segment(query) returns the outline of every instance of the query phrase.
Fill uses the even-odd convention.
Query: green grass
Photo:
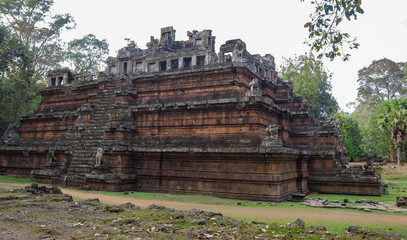
[[[36,183],[33,180],[25,178],[18,178],[4,175],[0,175],[0,182],[13,183],[25,184],[29,184]]]
[[[352,225],[348,223],[334,222],[325,221],[323,222],[309,220],[305,222],[305,227],[316,226],[325,226],[330,233],[341,234],[347,232],[348,227]],[[385,226],[361,223],[357,226],[363,227],[366,229],[373,230],[377,231],[381,233],[396,233],[401,235],[405,237],[407,236],[407,228],[400,226]],[[287,221],[283,220],[269,220],[253,218],[246,218],[241,221],[248,223],[254,222],[261,222],[265,225],[271,226],[275,223],[282,225],[288,225]]]

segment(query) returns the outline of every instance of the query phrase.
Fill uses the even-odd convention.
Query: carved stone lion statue
[[[95,167],[101,166],[102,165],[102,161],[103,153],[104,152],[103,148],[99,147],[97,150],[96,156],[96,160]]]
[[[282,140],[278,138],[278,126],[274,124],[267,126],[265,132],[266,132],[266,136],[263,140],[261,145],[264,147],[282,147],[283,145],[283,144]]]
[[[256,78],[254,79],[249,83],[250,91],[253,92],[259,89],[259,83],[257,79]]]
[[[48,149],[47,158],[47,163],[48,165],[52,165],[57,159],[54,152],[52,148],[50,148]]]
[[[269,139],[278,139],[278,127],[275,125],[268,125],[266,129],[266,138]]]

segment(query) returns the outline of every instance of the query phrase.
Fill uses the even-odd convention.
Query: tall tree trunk
[[[401,144],[398,144],[397,147],[397,163],[396,165],[398,166],[403,165],[401,164],[402,156]]]
[[[394,148],[392,144],[390,146],[390,162],[394,162]]]
[[[406,163],[407,161],[407,144],[405,144],[404,149],[405,155],[405,159],[404,159]]]

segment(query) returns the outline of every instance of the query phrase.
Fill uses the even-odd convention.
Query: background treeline
[[[345,145],[348,152],[347,157],[355,161],[364,160],[368,157],[381,158],[385,160],[396,161],[400,165],[402,157],[407,155],[407,139],[405,139],[407,124],[407,66],[405,62],[398,63],[386,58],[374,61],[368,66],[358,70],[358,81],[359,85],[357,102],[349,104],[355,110],[351,113],[339,111],[338,105],[335,99],[331,94],[331,74],[323,67],[323,63],[311,54],[306,54],[292,58],[286,59],[281,68],[281,77],[285,80],[293,83],[294,92],[312,105],[314,114],[321,118],[335,114],[335,117],[340,119],[340,128],[345,137]]]
[[[69,66],[79,73],[90,71],[98,71],[109,53],[108,45],[105,40],[99,40],[92,34],[87,35],[80,39],[75,39],[67,43],[63,42],[60,37],[61,33],[75,28],[75,22],[70,14],[51,15],[50,9],[53,4],[53,0],[0,0],[0,137],[10,122],[16,122],[22,115],[31,113],[36,110],[41,100],[41,96],[37,93],[45,87],[45,78],[48,70]]]

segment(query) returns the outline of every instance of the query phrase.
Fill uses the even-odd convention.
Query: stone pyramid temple
[[[74,74],[68,68],[48,72],[47,87],[41,92],[42,100],[38,110],[33,114],[21,117],[20,121],[9,126],[0,143],[0,172],[7,175],[30,177],[39,182],[90,189],[113,191],[138,191],[212,195],[231,198],[273,201],[301,198],[311,192],[380,195],[380,177],[359,167],[347,168],[343,137],[337,128],[338,123],[335,119],[319,120],[310,113],[310,106],[294,95],[290,83],[282,81],[277,75],[273,56],[268,54],[264,56],[248,53],[245,42],[239,39],[230,40],[220,46],[220,52],[215,52],[215,37],[210,30],[188,32],[186,41],[176,41],[173,27],[161,28],[161,35],[159,39],[152,37],[145,50],[138,48],[134,42],[119,50],[117,56],[107,58],[107,71],[94,74]]]

